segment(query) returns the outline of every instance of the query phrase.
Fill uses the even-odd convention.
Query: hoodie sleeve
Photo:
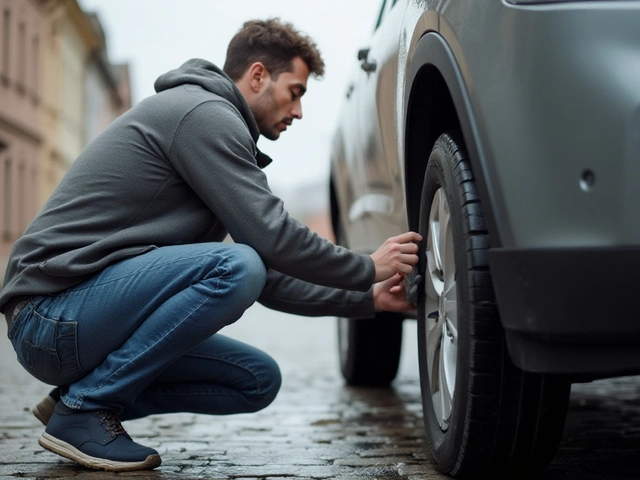
[[[350,290],[367,291],[373,283],[375,272],[373,260],[367,255],[352,252],[317,235],[287,213],[281,200],[270,191],[265,174],[256,164],[255,154],[257,150],[244,121],[237,110],[223,99],[204,102],[187,112],[175,133],[169,157],[176,170],[224,225],[235,242],[249,245],[257,251],[267,266],[285,274],[314,284]]]
[[[366,292],[351,291],[316,285],[285,275],[273,270],[268,270],[266,285],[257,301],[265,307],[290,314],[315,317],[320,316],[334,316],[352,318],[373,318],[375,314],[373,299],[373,287]]]

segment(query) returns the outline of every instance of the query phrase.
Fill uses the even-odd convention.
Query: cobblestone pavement
[[[276,401],[268,408],[255,414],[212,417],[184,414],[156,416],[124,424],[135,440],[158,449],[164,463],[154,471],[113,474],[85,469],[41,449],[36,442],[43,428],[27,409],[45,395],[49,388],[34,380],[18,365],[6,335],[6,323],[0,317],[0,479],[100,479],[126,477],[141,479],[263,479],[272,480],[295,479],[448,479],[438,472],[426,447],[422,422],[414,322],[405,322],[405,341],[400,371],[392,389],[360,389],[345,387],[338,371],[334,320],[326,318],[301,318],[270,311],[258,305],[249,310],[243,319],[224,332],[262,348],[275,357],[283,371],[283,387]],[[640,385],[636,378],[622,378],[574,386],[570,411],[561,447],[544,480],[640,479]]]

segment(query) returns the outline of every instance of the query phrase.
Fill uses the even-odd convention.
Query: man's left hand
[[[398,273],[384,281],[374,284],[373,289],[373,293],[374,307],[376,312],[384,311],[397,312],[414,312],[417,307],[413,304],[408,302],[406,292],[406,283],[404,275]]]

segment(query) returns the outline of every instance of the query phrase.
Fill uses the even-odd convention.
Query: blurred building
[[[7,258],[12,245],[44,203],[85,145],[118,116],[131,106],[129,72],[126,65],[113,66],[109,63],[104,32],[97,17],[82,11],[76,0],[0,0],[0,282],[3,277]]]
[[[101,47],[90,52],[91,59],[86,68],[84,97],[85,101],[85,109],[84,113],[85,121],[84,144],[89,143],[100,133],[116,118],[131,107],[131,96],[128,64],[115,65],[110,63],[107,55],[105,35],[98,18],[95,14],[88,14],[87,18],[90,23],[95,34],[99,38]]]
[[[43,128],[40,120],[42,109],[41,71],[42,58],[41,53],[44,24],[43,10],[39,2],[32,0],[0,0],[0,226],[0,258],[6,257],[13,242],[21,233],[39,206],[38,188],[39,162],[43,139]]]
[[[131,106],[130,95],[126,97],[121,96],[119,82],[123,81],[128,91],[128,79],[121,78],[120,71],[115,69],[108,61],[105,36],[97,17],[82,11],[75,0],[40,0],[44,8],[45,26],[43,76],[46,80],[43,93],[43,104],[44,146],[41,159],[43,174],[40,178],[40,205],[48,198],[72,163],[85,146],[112,121]]]

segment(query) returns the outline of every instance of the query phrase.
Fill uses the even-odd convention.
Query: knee
[[[248,298],[248,303],[254,303],[260,295],[265,286],[267,277],[266,268],[261,258],[256,251],[246,245],[238,244],[236,250],[236,256],[234,259],[234,274],[238,275],[238,279],[241,285],[241,289]]]
[[[263,363],[262,367],[263,371],[260,376],[260,383],[259,388],[250,394],[251,400],[251,412],[256,412],[265,408],[271,404],[275,399],[280,389],[282,380],[280,370],[276,362],[269,356],[268,360]]]

